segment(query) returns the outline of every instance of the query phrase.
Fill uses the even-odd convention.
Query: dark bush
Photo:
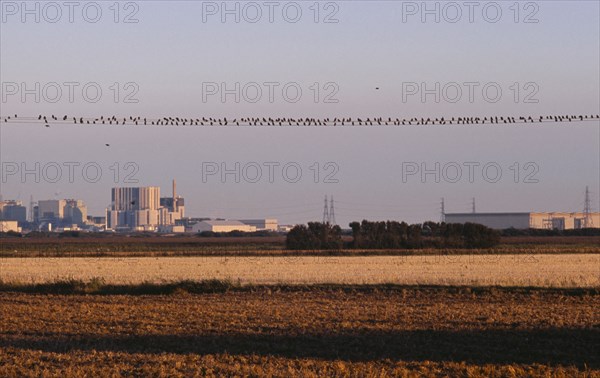
[[[483,225],[472,223],[465,223],[463,229],[464,247],[469,248],[490,248],[500,243],[500,233]]]
[[[0,238],[20,238],[24,236],[21,233],[13,231],[9,231],[5,232],[0,232]]]
[[[60,232],[59,237],[79,237],[80,237],[80,232],[78,231],[65,231],[61,233]]]
[[[418,224],[410,225],[404,222],[391,221],[383,222],[370,222],[363,219],[362,223],[354,222],[350,224],[354,240],[351,247],[359,249],[415,249],[427,247],[432,248],[490,248],[500,243],[500,234],[496,231],[482,225],[470,223],[464,224],[452,224],[427,222],[422,225]]]
[[[288,232],[286,239],[286,248],[293,250],[330,250],[341,249],[343,246],[343,242],[341,236],[342,232],[339,226],[335,226],[325,223],[312,222],[307,225],[297,225]]]

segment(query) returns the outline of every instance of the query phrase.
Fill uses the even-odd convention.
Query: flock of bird
[[[41,115],[37,117],[20,117],[15,113],[13,116],[0,116],[4,123],[41,123],[48,127],[53,124],[106,125],[142,125],[165,126],[400,126],[423,125],[469,125],[539,123],[579,122],[600,120],[600,115],[554,115],[534,117],[530,116],[525,117],[499,116],[484,117],[418,118],[385,118],[381,117],[367,118],[338,117],[334,118],[285,118],[257,117],[235,118],[236,119],[206,117],[198,118],[167,117],[159,118],[126,117],[122,118],[114,116],[101,116],[97,118],[66,116],[61,117]]]

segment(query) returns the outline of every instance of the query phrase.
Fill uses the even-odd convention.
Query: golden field
[[[519,254],[513,255],[363,256],[286,256],[158,257],[38,258],[0,258],[0,280],[6,282],[41,283],[67,279],[84,280],[99,278],[107,283],[120,284],[156,283],[186,280],[198,281],[212,279],[227,280],[244,284],[382,284],[389,283],[407,285],[575,287],[600,287],[600,254]]]

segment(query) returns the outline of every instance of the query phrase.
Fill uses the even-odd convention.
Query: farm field
[[[262,287],[251,291],[233,291],[213,294],[131,295],[46,295],[3,292],[0,297],[0,376],[39,377],[113,376],[118,375],[187,377],[192,376],[340,376],[467,376],[472,377],[529,376],[600,377],[598,342],[600,335],[600,296],[597,291],[573,291],[558,289],[492,289],[481,291],[448,288],[342,289],[307,288],[295,290]]]
[[[491,250],[479,249],[421,249],[399,250],[367,250],[345,249],[337,251],[291,251],[285,249],[285,237],[204,237],[182,236],[125,236],[113,235],[99,236],[83,234],[79,237],[62,237],[54,235],[46,237],[10,237],[0,238],[0,257],[106,257],[203,256],[235,256],[322,255],[336,254],[341,255],[426,255],[449,254],[549,254],[572,253],[600,253],[600,236],[571,236],[567,237],[553,236],[538,237],[532,236],[502,237],[500,245]],[[349,243],[353,238],[346,236],[343,241]]]
[[[126,258],[0,258],[0,280],[6,282],[39,283],[72,279],[85,281],[95,278],[114,284],[137,284],[145,282],[155,283],[188,280],[196,281],[213,279],[226,280],[243,284],[384,284],[389,283],[407,285],[574,287],[600,287],[600,254],[579,254],[527,255],[516,255],[400,256],[332,256],[210,257],[148,257]]]

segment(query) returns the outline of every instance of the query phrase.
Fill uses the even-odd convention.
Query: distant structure
[[[0,220],[9,221],[16,221],[20,223],[23,223],[27,221],[27,214],[26,207],[22,205],[22,202],[14,200],[9,200],[7,201],[0,201]]]
[[[197,223],[192,226],[190,231],[194,233],[207,232],[211,232],[220,233],[236,231],[245,232],[254,232],[257,230],[255,226],[248,225],[243,223],[239,221],[231,220],[209,220],[203,221]]]
[[[34,220],[36,223],[40,223],[44,221],[48,221],[57,222],[64,218],[64,208],[66,204],[66,200],[39,200],[38,204],[34,210]]]
[[[34,209],[35,205],[33,197],[33,195],[30,195],[30,203],[29,212],[29,216],[27,220],[31,222],[34,222]]]
[[[247,219],[238,221],[246,225],[255,227],[256,231],[271,231],[276,232],[279,230],[278,221],[277,219]]]
[[[586,186],[584,204],[584,228],[590,228],[594,227],[594,225],[591,207],[591,200],[590,196],[589,187]]]
[[[176,224],[184,218],[185,214],[185,203],[184,198],[177,196],[175,179],[173,182],[173,191],[171,197],[160,197],[160,187],[122,187],[112,188],[111,195],[111,205],[106,214],[106,228],[110,230],[121,231],[137,231],[184,232],[185,226]]]
[[[16,221],[10,221],[0,220],[0,232],[15,232],[19,233],[23,230],[18,226],[18,222]]]
[[[104,216],[88,216],[87,219],[87,223],[90,227],[92,231],[96,231],[104,230],[106,223],[106,217]]]
[[[561,230],[586,228],[586,216],[589,220],[589,224],[600,224],[600,213],[591,213],[587,214],[580,212],[571,213],[559,212],[543,213],[525,212],[519,213],[452,213],[445,214],[445,221],[448,223],[466,223],[468,222],[481,224],[494,229],[506,229],[510,228],[521,229],[554,229]]]
[[[600,227],[600,212],[592,212],[592,208],[589,188],[586,186],[583,212],[518,212],[506,213],[502,212],[492,213],[477,213],[475,206],[475,198],[472,199],[472,213],[453,213],[449,214],[445,213],[444,198],[441,203],[442,213],[442,217],[446,223],[478,223],[496,229],[506,229],[510,228],[521,229],[546,229],[567,230],[572,229],[595,228]]]
[[[145,231],[155,231],[160,223],[160,187],[118,187],[111,190],[111,207],[108,209],[106,217],[107,221],[107,229],[116,230]]]
[[[161,216],[161,225],[173,225],[185,217],[185,201],[183,197],[177,196],[176,186],[176,182],[174,179],[172,182],[172,196],[160,198]]]
[[[323,219],[323,223],[326,224],[336,225],[335,217],[335,213],[333,196],[331,196],[331,198],[330,202],[328,202],[328,198],[326,194],[324,202]]]
[[[332,194],[330,202],[329,217],[329,223],[332,225],[336,225],[335,215],[334,202],[333,196]]]
[[[68,223],[80,226],[84,225],[87,221],[87,208],[82,200],[78,200],[69,199],[65,200],[64,213],[64,219],[66,223]]]
[[[70,199],[62,199],[60,200],[40,200],[37,205],[33,209],[33,221],[37,224],[41,224],[48,223],[58,227],[67,227],[72,228],[73,224],[78,227],[85,225],[87,222],[87,207],[82,200]]]
[[[294,227],[294,225],[280,225],[278,229],[278,232],[283,233],[287,233],[291,231]]]
[[[440,210],[441,210],[440,222],[445,222],[445,199],[443,198],[441,198],[441,206]]]

